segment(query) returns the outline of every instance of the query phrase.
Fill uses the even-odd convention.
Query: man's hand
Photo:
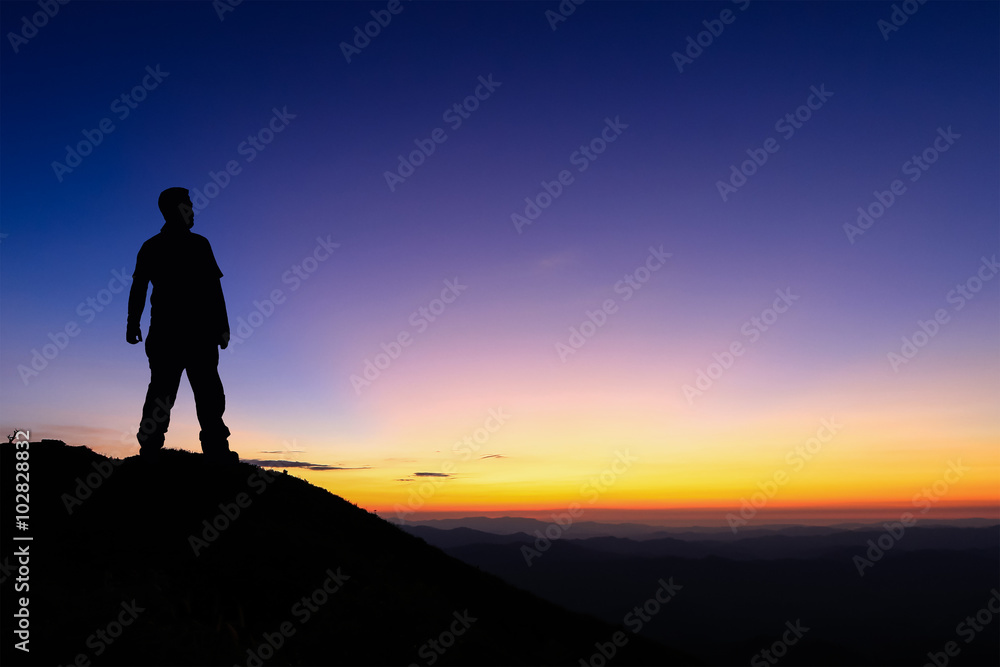
[[[229,331],[226,331],[221,334],[220,339],[220,349],[225,350],[228,346],[230,339],[231,335]]]
[[[128,343],[133,345],[138,343],[142,341],[141,329],[137,327],[133,328],[129,327],[126,334],[126,339]]]

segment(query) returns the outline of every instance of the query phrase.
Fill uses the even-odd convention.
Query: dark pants
[[[222,418],[225,408],[225,394],[218,371],[219,351],[217,343],[187,337],[183,334],[174,335],[157,332],[146,336],[145,349],[149,362],[151,377],[142,412],[142,418],[137,436],[142,451],[155,451],[163,447],[165,435],[169,425],[171,409],[176,399],[182,373],[185,369],[194,395],[197,415],[201,428],[199,436],[203,453],[215,456],[229,451],[228,439],[230,432]]]

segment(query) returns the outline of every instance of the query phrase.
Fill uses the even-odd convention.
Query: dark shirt
[[[134,298],[130,295],[128,325],[137,329],[144,305],[147,282],[154,287],[150,299],[150,332],[167,333],[204,334],[205,338],[215,339],[229,328],[220,280],[223,274],[219,268],[207,239],[184,228],[165,225],[158,234],[144,242],[137,256],[132,287]],[[141,291],[141,301],[136,291]]]

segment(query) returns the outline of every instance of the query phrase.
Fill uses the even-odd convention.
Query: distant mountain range
[[[668,579],[683,587],[669,605],[639,629],[639,634],[679,648],[710,664],[772,665],[761,652],[785,636],[786,624],[799,621],[810,630],[793,646],[778,646],[789,655],[780,665],[924,665],[947,659],[947,665],[1000,665],[1000,526],[961,527],[927,523],[888,531],[884,526],[811,528],[790,527],[747,530],[721,540],[720,534],[682,532],[670,537],[657,537],[659,529],[640,538],[579,537],[603,530],[606,526],[574,524],[556,539],[544,541],[546,523],[528,519],[474,519],[478,525],[532,530],[505,534],[460,528],[444,529],[420,525],[404,529],[452,555],[562,606],[612,622],[627,622],[629,611],[649,598],[657,581]],[[977,632],[965,619],[982,625]],[[948,646],[957,654],[942,653]]]
[[[136,459],[110,460],[85,448],[51,441],[30,444],[28,458],[17,459],[14,445],[0,445],[0,521],[5,533],[0,551],[1,664],[126,665],[577,665],[610,645],[619,664],[702,664],[697,658],[588,615],[570,612],[452,557],[369,512],[300,479],[248,465],[208,465],[199,454],[167,450],[155,466]],[[14,482],[17,469],[29,476],[19,490]],[[17,525],[15,513],[28,516]]]
[[[882,523],[845,523],[827,526],[787,525],[767,525],[740,527],[735,534],[729,527],[710,527],[698,526],[675,528],[636,523],[617,523],[585,521],[571,523],[564,535],[576,539],[595,537],[616,537],[643,540],[665,537],[688,540],[735,540],[747,537],[778,534],[791,535],[827,535],[847,530],[869,529],[882,530]],[[443,530],[461,528],[502,535],[521,533],[530,534],[536,530],[544,531],[551,522],[532,518],[511,516],[503,517],[470,516],[461,518],[393,521],[404,527],[424,526]],[[920,526],[986,527],[1000,525],[1000,518],[936,519],[918,516]]]
[[[735,539],[696,539],[692,533],[681,533],[684,537],[660,537],[648,536],[644,539],[612,537],[569,537],[566,532],[556,539],[594,552],[649,557],[671,556],[687,558],[704,558],[713,556],[738,560],[792,558],[810,558],[841,555],[846,548],[864,554],[870,540],[877,542],[886,530],[867,527],[853,530],[820,529],[816,534],[800,533],[793,528],[774,531],[757,530]],[[905,539],[893,540],[892,551],[899,552],[905,551],[990,549],[997,546],[1000,535],[1000,525],[972,528],[940,526],[914,526],[905,529]],[[499,534],[464,528],[443,529],[426,526],[403,526],[404,530],[444,550],[470,545],[523,544],[535,549],[542,540],[538,534],[521,532],[509,534]]]

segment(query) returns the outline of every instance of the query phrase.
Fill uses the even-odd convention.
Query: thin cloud
[[[479,457],[480,459],[501,458],[507,458],[507,456],[503,455],[496,454],[492,454],[490,455],[486,455]]]
[[[535,260],[534,265],[535,269],[541,271],[547,271],[577,264],[580,262],[579,252],[574,249],[566,249],[554,252]]]
[[[436,472],[415,472],[409,477],[401,478],[397,478],[393,481],[408,482],[412,482],[417,481],[417,478],[435,477],[442,478],[448,478],[456,476],[451,474]]]
[[[260,450],[259,453],[273,453],[277,454],[290,453],[304,453],[305,450]]]
[[[301,461],[244,459],[243,462],[263,467],[288,468],[302,468],[317,471],[345,470],[368,469],[371,466],[348,467],[319,464]]]

